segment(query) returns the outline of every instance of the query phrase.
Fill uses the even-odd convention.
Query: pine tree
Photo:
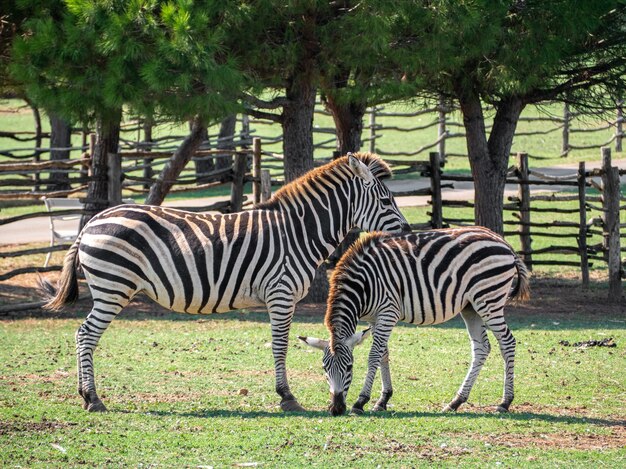
[[[31,7],[31,17],[26,23],[30,33],[15,41],[13,49],[13,74],[24,86],[28,95],[46,109],[77,121],[95,121],[97,132],[105,132],[97,140],[93,166],[105,165],[107,151],[117,153],[117,143],[109,140],[118,134],[122,108],[129,108],[133,113],[149,117],[164,116],[180,121],[193,119],[204,124],[218,121],[239,109],[237,101],[243,82],[242,77],[233,63],[222,51],[223,17],[228,14],[229,3],[218,1],[189,2],[185,0],[147,2],[143,1],[74,0],[65,4],[50,0]],[[106,182],[95,181],[90,186],[88,197],[96,203],[87,209],[97,211],[106,206]],[[154,184],[161,186],[150,193],[149,202],[159,204],[175,174],[170,173],[167,180],[162,177]],[[177,152],[179,160],[173,167],[184,167],[195,149],[196,140],[192,138],[193,145],[185,145],[187,152]]]

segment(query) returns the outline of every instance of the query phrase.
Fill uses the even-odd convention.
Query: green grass
[[[293,391],[309,411],[301,415],[286,415],[277,409],[267,316],[259,313],[218,315],[200,319],[183,315],[126,313],[112,324],[96,352],[97,384],[109,411],[103,415],[83,412],[75,390],[74,333],[85,312],[59,318],[41,317],[0,320],[0,466],[108,466],[223,467],[255,462],[264,467],[355,467],[495,466],[500,467],[587,467],[594,464],[618,467],[626,461],[623,402],[626,397],[623,376],[626,330],[622,316],[560,314],[511,314],[508,321],[518,341],[516,364],[516,399],[508,416],[492,412],[502,392],[502,361],[495,348],[480,376],[468,404],[457,414],[441,414],[440,409],[454,394],[465,374],[470,357],[467,335],[458,318],[441,327],[396,327],[390,342],[395,393],[388,414],[331,418],[325,411],[328,389],[322,374],[320,353],[297,343],[295,335],[327,336],[319,316],[296,316],[287,364]],[[576,341],[613,336],[619,348],[578,349],[559,345],[560,340]],[[368,342],[356,352],[355,379],[348,401],[355,400],[365,369]]]

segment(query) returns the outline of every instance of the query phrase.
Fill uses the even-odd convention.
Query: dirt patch
[[[15,421],[4,421],[0,420],[0,435],[8,435],[16,433],[31,433],[35,432],[38,433],[55,431],[75,425],[75,423],[50,421],[35,422]]]
[[[503,446],[511,448],[531,448],[550,449],[573,450],[591,450],[618,449],[626,446],[626,427],[622,426],[611,427],[607,434],[580,433],[570,432],[515,434],[483,435],[476,435],[475,439],[494,446]]]
[[[574,314],[596,315],[605,315],[626,314],[626,302],[611,304],[606,302],[607,291],[600,279],[592,283],[592,288],[583,290],[578,279],[565,277],[555,279],[546,277],[536,276],[531,280],[531,298],[528,303],[507,306],[507,315],[521,314],[527,317],[531,315],[544,316],[547,312],[556,319]],[[25,274],[0,283],[0,304],[15,304],[32,302],[42,300],[37,288],[38,274]],[[85,316],[91,307],[88,289],[81,281],[81,300],[61,313],[48,313],[35,309],[23,312],[7,313],[0,318],[22,318],[31,316],[66,317]],[[152,318],[171,314],[166,310],[145,297],[139,296],[124,312],[125,317],[141,316],[148,313]],[[298,304],[296,312],[296,316],[321,318],[325,314],[326,304]],[[43,276],[54,284],[59,276],[57,272],[43,274]],[[253,311],[265,311],[262,307]],[[208,320],[208,315],[200,320]]]
[[[126,394],[123,396],[113,396],[111,399],[119,403],[124,403],[135,402],[144,404],[149,403],[151,404],[158,403],[198,402],[209,395],[208,393],[203,393],[187,391],[179,391],[181,392],[167,393],[135,392]],[[212,391],[210,395],[216,395],[225,396],[235,394],[235,392],[222,391],[218,392]]]
[[[24,374],[12,376],[0,376],[0,382],[3,382],[8,385],[20,385],[28,383],[55,382],[67,379],[70,375],[70,372],[58,370],[53,373],[49,375],[31,374]]]
[[[354,453],[353,460],[356,461],[369,454],[384,454],[389,457],[398,458],[397,461],[404,457],[417,457],[432,463],[456,458],[473,452],[471,449],[457,445],[442,444],[438,446],[428,443],[422,445],[403,442],[393,439],[385,439],[381,446],[368,446],[356,445],[353,449]],[[323,448],[323,451],[340,451],[345,450],[345,444],[329,438]]]
[[[579,342],[571,343],[571,345],[569,341],[565,340],[560,341],[559,344],[563,346],[570,347],[568,346],[585,348],[592,347],[608,347],[613,348],[618,346],[612,337],[611,338],[607,338],[600,340],[591,340]]]

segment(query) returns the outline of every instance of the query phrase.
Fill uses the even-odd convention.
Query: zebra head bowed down
[[[111,322],[138,293],[142,292],[159,304],[173,311],[196,314],[207,314],[264,305],[268,308],[272,334],[272,346],[276,375],[276,391],[280,395],[282,410],[303,410],[291,392],[288,384],[285,364],[289,331],[296,303],[306,295],[319,265],[333,252],[354,225],[367,230],[405,231],[408,225],[381,179],[391,175],[389,167],[374,154],[359,154],[341,158],[315,170],[280,189],[273,198],[252,210],[227,215],[191,212],[154,206],[124,205],[106,210],[90,220],[66,255],[57,290],[45,281],[42,286],[50,298],[45,307],[55,311],[78,297],[77,268],[81,265],[93,298],[93,309],[76,333],[78,372],[78,391],[84,401],[84,408],[90,411],[106,410],[96,391],[93,362],[93,354],[100,338]]]
[[[314,338],[300,337],[307,344],[324,351],[323,366],[330,385],[332,403],[329,409],[334,416],[346,411],[346,396],[352,380],[353,347],[362,342],[366,332],[355,332],[358,320],[362,319],[370,323],[373,339],[368,361],[368,370],[364,385],[352,409],[353,413],[362,413],[364,405],[368,402],[377,369],[381,367],[382,393],[372,410],[385,410],[392,395],[388,342],[392,329],[398,321],[421,325],[441,324],[460,313],[465,322],[472,346],[472,362],[467,375],[456,396],[443,410],[454,411],[467,400],[474,382],[490,351],[487,329],[491,330],[498,342],[505,366],[503,399],[496,410],[507,411],[514,397],[514,368],[515,340],[504,319],[503,308],[510,299],[525,300],[529,297],[529,274],[522,261],[501,237],[487,229],[479,227],[435,230],[402,236],[373,234],[358,242],[342,258],[333,273],[325,323],[330,332],[330,342]]]

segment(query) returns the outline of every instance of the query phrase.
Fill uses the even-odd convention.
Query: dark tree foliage
[[[548,2],[537,0],[500,1],[480,0],[464,1],[431,0],[387,2],[387,7],[393,9],[396,35],[393,57],[408,81],[413,81],[425,96],[443,95],[458,101],[463,115],[469,158],[476,185],[475,216],[477,223],[499,232],[503,230],[502,215],[504,186],[513,136],[521,112],[528,104],[554,100],[565,100],[587,109],[606,109],[623,90],[626,71],[626,3],[622,0],[600,0],[589,2],[558,0]],[[493,107],[493,126],[488,133],[485,124],[485,104]]]
[[[116,152],[117,142],[109,143],[110,137],[117,135],[122,108],[150,118],[161,115],[180,121],[193,119],[201,125],[220,120],[238,110],[237,98],[241,91],[243,80],[235,65],[223,51],[224,30],[221,25],[232,3],[217,0],[197,2],[182,0],[165,1],[79,0],[63,3],[52,0],[37,2],[25,0],[21,6],[28,11],[24,34],[13,43],[13,76],[20,82],[31,99],[48,110],[76,121],[97,121],[96,129],[106,130],[108,137],[101,136],[96,140],[107,145],[97,145],[94,164],[103,165],[106,151]],[[192,145],[185,145],[186,152],[177,152],[178,161],[168,167],[181,168],[195,151],[197,139],[191,138]],[[150,192],[149,203],[161,204],[168,183],[161,178],[155,183],[161,187]],[[95,181],[90,187],[88,198],[95,200],[106,200],[106,185]],[[105,206],[104,201],[91,208],[98,210]]]

